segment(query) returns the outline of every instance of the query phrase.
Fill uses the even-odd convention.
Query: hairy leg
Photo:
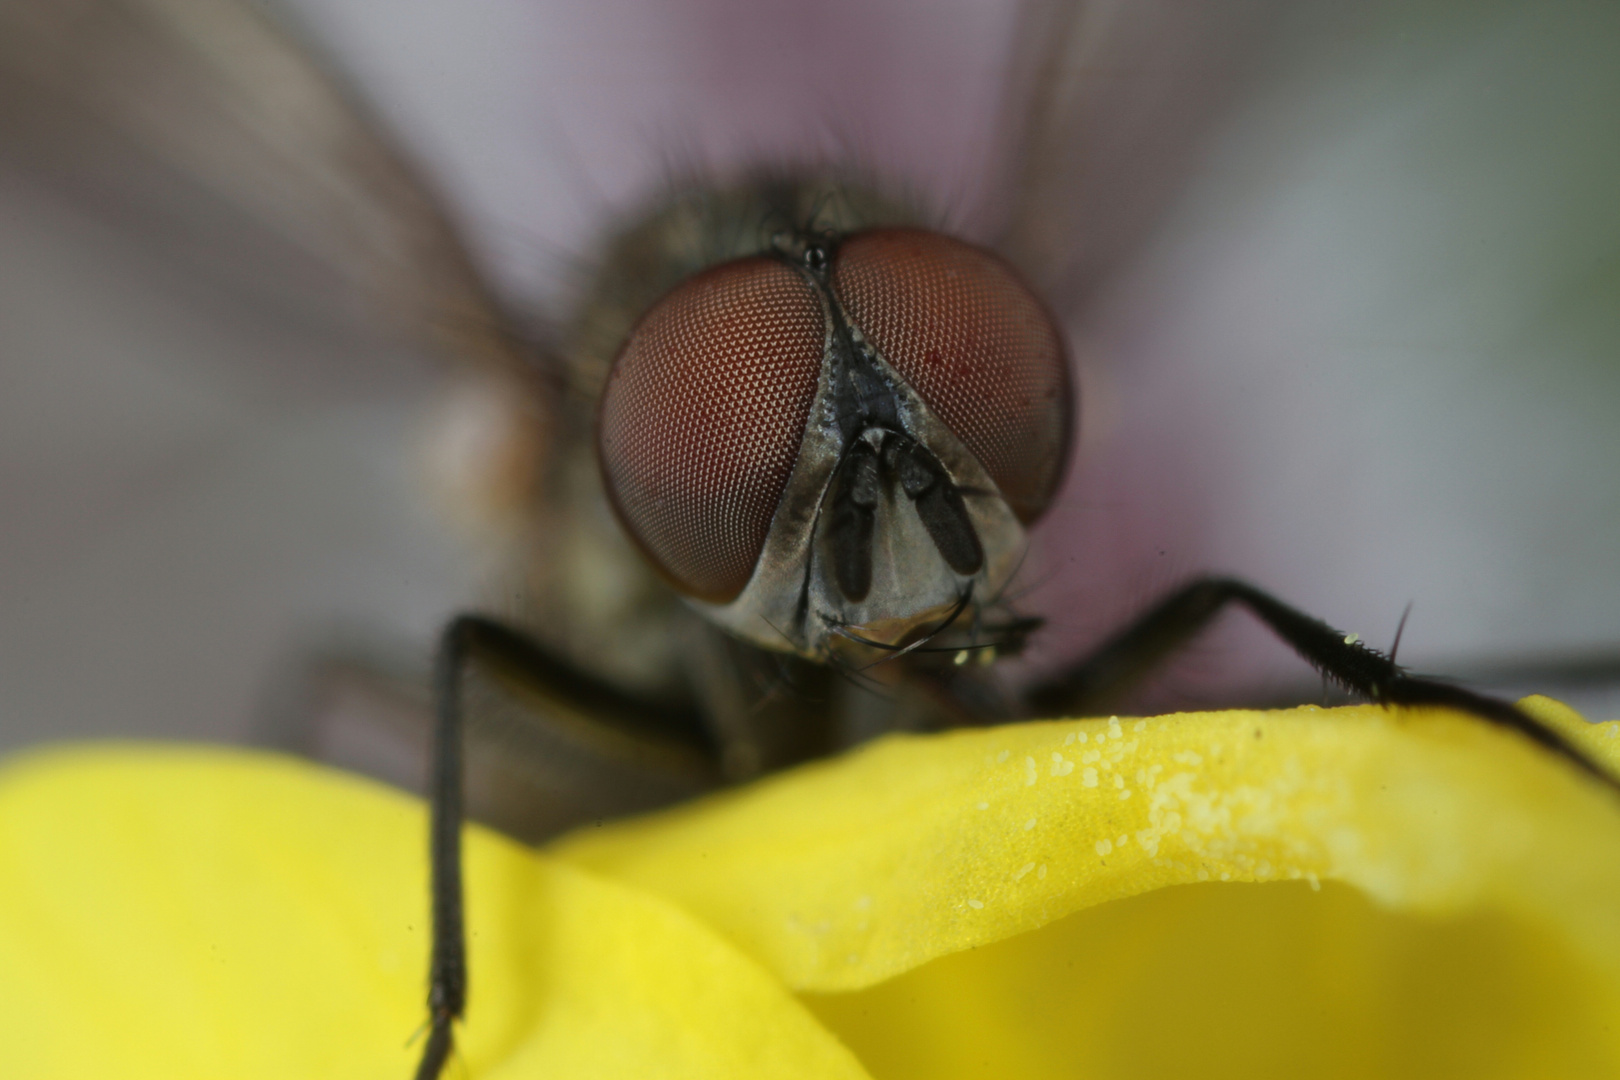
[[[1556,732],[1541,725],[1511,703],[1479,694],[1449,682],[1410,674],[1381,652],[1237,579],[1211,577],[1197,579],[1178,589],[1086,657],[1054,677],[1032,688],[1025,697],[1031,710],[1043,715],[1083,712],[1106,706],[1209,624],[1227,605],[1237,603],[1251,612],[1327,678],[1368,699],[1388,706],[1447,706],[1516,731],[1619,791],[1620,783]]]

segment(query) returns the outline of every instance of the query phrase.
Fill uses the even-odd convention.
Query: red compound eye
[[[1071,438],[1069,375],[1061,339],[1048,312],[1009,264],[986,251],[936,233],[912,229],[883,229],[854,235],[839,246],[832,286],[851,319],[885,358],[980,461],[1015,514],[1027,525],[1042,513],[1055,493]]]
[[[602,400],[598,445],[609,498],[632,537],[681,591],[713,603],[732,600],[749,581],[800,448],[823,357],[826,317],[817,290],[793,268],[768,258],[747,258],[710,269],[677,287],[643,317],[617,358]]]

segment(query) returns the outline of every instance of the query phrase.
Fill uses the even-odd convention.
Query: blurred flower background
[[[1062,506],[1042,525],[1028,606],[1054,619],[1031,664],[1073,655],[1177,578],[1206,568],[1237,573],[1380,645],[1413,602],[1401,656],[1415,665],[1561,693],[1597,719],[1620,714],[1611,681],[1620,665],[1620,286],[1620,8],[1603,0],[1243,3],[1194,22],[1182,4],[1141,2],[1093,6],[1100,27],[1091,97],[1072,172],[1046,177],[1043,200],[1080,221],[1072,335],[1085,400],[1082,442]],[[45,161],[26,138],[28,101],[0,103],[0,750],[42,740],[106,734],[245,740],[282,721],[307,660],[335,642],[358,640],[418,662],[445,616],[485,593],[480,567],[421,494],[421,445],[439,390],[435,361],[321,305],[254,235],[199,204],[191,233],[177,242],[148,176]],[[558,310],[602,226],[657,186],[673,162],[725,166],[850,150],[926,194],[969,235],[989,236],[1006,197],[1009,68],[1019,8],[1015,3],[602,2],[293,0],[260,6],[304,35],[353,83],[439,186],[499,288],[529,310]],[[1142,700],[1145,706],[1284,698],[1311,684],[1298,662],[1239,619],[1228,620]]]

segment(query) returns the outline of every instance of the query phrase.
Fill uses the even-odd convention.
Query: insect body
[[[1615,784],[1570,745],[1508,704],[1404,673],[1390,658],[1240,580],[1204,577],[1183,586],[1088,656],[1009,702],[972,667],[951,662],[978,649],[1013,651],[1037,624],[1008,613],[999,598],[1022,558],[1025,526],[1047,508],[1072,439],[1072,397],[1062,339],[1044,307],[1011,267],[992,254],[936,232],[894,224],[826,224],[794,214],[829,200],[824,181],[771,179],[714,199],[751,208],[756,240],[683,278],[632,322],[600,381],[595,436],[604,499],[649,566],[711,626],[728,632],[733,664],[691,680],[691,714],[654,700],[624,705],[716,762],[715,777],[742,778],[848,742],[858,699],[846,694],[748,691],[773,654],[855,675],[884,669],[896,694],[911,692],[918,726],[1085,712],[1109,702],[1232,602],[1246,607],[1330,679],[1387,704],[1448,704],[1521,732],[1590,773]],[[564,709],[604,691],[535,641],[481,616],[463,616],[446,631],[440,661],[433,835],[435,926],[430,1036],[418,1077],[438,1076],[466,997],[459,866],[462,675],[487,657]],[[905,711],[884,697],[879,730],[900,724]]]
[[[744,777],[858,738],[849,714],[863,706],[884,713],[874,725],[892,728],[901,713],[885,695],[821,681],[812,697],[798,677],[833,666],[850,677],[877,664],[911,685],[912,724],[933,727],[1002,715],[985,707],[981,666],[952,663],[957,656],[1015,650],[1035,623],[1008,614],[1000,597],[1025,554],[1025,526],[1047,508],[1072,440],[1072,397],[1064,348],[1052,318],[1012,267],[989,252],[928,229],[848,220],[858,205],[880,215],[886,203],[817,179],[770,176],[732,191],[703,192],[659,209],[635,232],[681,237],[668,218],[720,209],[742,222],[705,235],[743,236],[706,267],[675,245],[669,261],[692,271],[631,323],[612,363],[596,380],[595,438],[602,488],[580,496],[601,499],[666,586],[647,585],[670,606],[678,593],[713,629],[688,631],[701,639],[726,631],[729,664],[701,669],[686,688],[697,723],[668,697],[644,701],[639,712],[716,762],[716,776]],[[465,992],[459,935],[459,721],[462,671],[491,665],[560,706],[605,689],[550,648],[542,632],[528,637],[482,617],[464,617],[449,628],[440,673],[439,779],[436,785],[434,1027],[421,1075],[435,1075]],[[576,514],[559,521],[594,522],[600,515]],[[676,276],[643,266],[646,280]]]
[[[351,101],[290,43],[246,11],[210,0],[81,0],[76,4],[15,3],[0,12],[0,79],[56,116],[88,120],[295,246],[403,322],[428,331],[493,392],[508,421],[478,488],[504,527],[521,599],[509,622],[461,615],[444,631],[438,667],[432,837],[434,926],[429,1035],[418,1075],[439,1075],[468,997],[460,873],[463,719],[501,708],[579,731],[585,755],[635,757],[668,782],[618,806],[650,805],[830,752],[878,732],[1100,709],[1231,602],[1245,607],[1329,677],[1378,702],[1449,705],[1517,731],[1590,773],[1598,769],[1512,706],[1405,673],[1388,658],[1240,580],[1202,577],[1174,591],[1094,651],[1017,694],[1000,687],[977,660],[1014,652],[1037,626],[1005,602],[1032,524],[1052,499],[1074,436],[1074,389],[1056,321],[1036,291],[1054,281],[1049,221],[1021,202],[999,255],[939,232],[923,213],[861,178],[816,167],[681,187],[616,232],[556,349],[536,347],[482,280],[430,189]],[[1060,101],[1072,5],[1050,4],[1059,24],[1042,32],[1021,185],[1048,186],[1067,148]],[[168,92],[172,110],[142,108],[107,72],[137,72]],[[101,37],[79,33],[90,23],[123,28]],[[209,48],[226,41],[231,63]]]

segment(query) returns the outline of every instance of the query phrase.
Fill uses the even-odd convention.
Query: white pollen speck
[[[1119,721],[1119,717],[1117,715],[1108,717],[1108,721],[1110,725],[1117,725]]]
[[[978,910],[982,909],[984,906],[983,902],[977,899],[969,899],[967,902],[968,906],[973,909]]]
[[[988,810],[989,806],[989,802],[982,801],[977,804],[977,809],[982,811],[984,810]]]
[[[1096,768],[1086,767],[1082,774],[1082,785],[1088,788],[1094,788],[1098,786],[1098,778]]]
[[[969,661],[971,654],[969,650],[962,649],[957,652],[953,658],[953,663],[957,666],[963,666]]]
[[[1024,823],[1024,831],[1031,831],[1035,828],[1037,821],[1036,817],[1032,817]]]
[[[1355,645],[1360,639],[1360,635],[1357,633],[1350,633],[1344,637],[1343,642],[1347,645]]]
[[[1110,854],[1113,848],[1112,841],[1105,839],[1095,842],[1095,849],[1099,856],[1105,857]]]
[[[1147,720],[1138,720],[1133,727],[1136,732],[1141,732],[1145,730],[1147,726]]]
[[[1031,862],[1021,867],[1013,876],[1015,881],[1021,880],[1022,878],[1035,869],[1035,863]]]
[[[870,895],[862,895],[855,900],[853,905],[856,910],[864,911],[870,909],[872,901]]]
[[[1123,847],[1127,845],[1129,841],[1129,837],[1128,834],[1122,834],[1116,839],[1115,843],[1117,847]]]
[[[1113,786],[1117,789],[1123,789],[1125,785],[1124,777],[1118,773],[1113,776]]]
[[[1035,760],[1032,756],[1026,756],[1025,761],[1026,776],[1025,780],[1026,786],[1032,786],[1036,784],[1038,777],[1038,771]]]
[[[1320,891],[1321,885],[1317,875],[1313,872],[1308,872],[1305,876],[1313,891]]]
[[[1127,800],[1131,797],[1132,793],[1129,789],[1120,791],[1118,798],[1121,800]]]
[[[996,758],[997,763],[1003,763],[1007,761],[1010,755],[1010,750],[1004,749],[999,752]]]
[[[1226,882],[1231,880],[1231,873],[1223,871],[1220,875],[1220,881]]]
[[[1040,864],[1037,870],[1037,877],[1040,879],[1044,879],[1047,875],[1047,868],[1046,864]]]
[[[1076,734],[1077,743],[1084,744],[1088,742],[1088,733],[1082,731],[1077,733]]]
[[[1196,879],[1199,881],[1209,881],[1209,872],[1205,869],[1199,869],[1196,873]]]
[[[1076,734],[1072,732],[1067,734],[1064,741],[1064,745],[1071,745],[1075,742]]]

